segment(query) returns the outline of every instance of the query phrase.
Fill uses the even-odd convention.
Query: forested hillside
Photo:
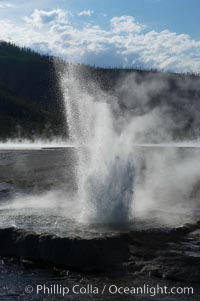
[[[85,89],[91,90],[91,81],[105,92],[119,104],[120,114],[144,115],[158,107],[169,120],[174,123],[172,135],[175,139],[186,138],[195,138],[200,136],[200,78],[198,74],[176,74],[168,72],[158,72],[154,70],[149,71],[141,70],[113,68],[100,68],[82,65],[73,65],[56,58],[57,64],[54,63],[55,58],[47,55],[42,55],[25,48],[20,48],[12,44],[4,42],[0,42],[0,139],[13,138],[28,138],[32,139],[37,138],[67,137],[67,127],[64,114],[62,93],[60,87],[58,72],[65,70],[70,66],[72,66],[81,79]]]
[[[35,136],[42,136],[49,137],[55,135],[65,135],[66,131],[62,107],[62,96],[60,92],[58,79],[55,71],[52,57],[41,55],[24,48],[20,48],[8,43],[2,42],[0,44],[0,132],[0,138],[15,137],[24,137],[31,138]]]

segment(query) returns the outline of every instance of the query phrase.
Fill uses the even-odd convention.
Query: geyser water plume
[[[176,111],[170,110],[171,103],[163,103],[151,108],[150,99],[156,97],[161,88],[167,91],[168,88],[163,81],[160,89],[155,87],[162,82],[150,78],[150,86],[143,81],[140,85],[134,77],[126,83],[125,88],[123,86],[126,79],[122,79],[122,87],[124,98],[122,102],[128,101],[130,111],[124,113],[120,106],[120,100],[116,96],[116,92],[111,95],[103,91],[90,79],[83,79],[82,69],[69,65],[62,76],[62,86],[65,102],[66,114],[71,140],[78,145],[75,165],[78,188],[78,205],[81,209],[82,214],[78,218],[85,222],[118,223],[127,223],[135,217],[140,217],[144,218],[163,214],[161,218],[162,222],[173,225],[179,224],[179,215],[192,217],[198,206],[198,198],[200,194],[200,175],[198,164],[200,158],[199,141],[174,141],[173,132],[180,131],[185,124],[184,120],[176,121]],[[146,101],[139,103],[140,91],[142,91],[141,96]],[[138,89],[135,97],[135,91],[131,87]],[[174,103],[180,100],[175,98]],[[128,91],[128,99],[127,99],[126,91]]]
[[[67,119],[71,140],[79,145],[77,152],[76,172],[78,185],[78,196],[82,210],[81,220],[89,222],[123,223],[128,221],[131,215],[130,209],[133,197],[133,191],[134,169],[133,158],[129,148],[124,143],[116,133],[114,129],[112,112],[107,101],[107,95],[99,89],[95,87],[97,93],[89,94],[85,88],[80,76],[75,72],[73,67],[69,67],[66,71],[62,79],[62,84],[65,101]]]

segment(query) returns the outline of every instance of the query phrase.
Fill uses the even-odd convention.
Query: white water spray
[[[78,196],[82,211],[81,220],[91,222],[101,222],[118,223],[127,222],[131,217],[131,208],[133,196],[134,169],[133,158],[129,147],[120,138],[116,133],[114,129],[112,113],[108,103],[106,101],[107,96],[100,89],[93,95],[88,93],[84,87],[80,77],[76,76],[72,67],[72,70],[67,70],[63,77],[62,82],[66,107],[66,114],[71,138],[78,146],[78,159],[76,163],[76,170],[78,185]]]
[[[141,116],[113,116],[116,108],[115,98],[107,94],[100,89],[92,81],[90,89],[85,87],[81,74],[78,74],[77,69],[71,66],[66,71],[62,78],[62,85],[65,101],[66,115],[71,141],[77,145],[77,160],[75,164],[78,186],[78,197],[81,214],[78,219],[85,222],[125,223],[133,219],[133,216],[148,216],[157,210],[165,212],[167,223],[171,217],[172,213],[179,212],[192,215],[197,206],[198,186],[200,182],[200,172],[197,163],[200,159],[199,141],[186,142],[159,143],[161,141],[171,141],[170,129],[177,126],[169,119],[164,120],[165,116],[162,111],[158,108]],[[196,188],[195,197],[191,198]],[[146,91],[144,86],[143,96]],[[145,106],[149,105],[145,101]],[[177,222],[177,216],[174,221]]]

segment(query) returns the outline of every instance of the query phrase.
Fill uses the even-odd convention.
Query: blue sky
[[[63,57],[68,60],[106,66],[138,66],[152,68],[168,69],[178,71],[200,71],[200,20],[199,16],[200,6],[200,0],[76,0],[36,0],[32,1],[22,0],[0,0],[0,39],[12,41],[17,44],[27,46],[42,52],[48,52]]]

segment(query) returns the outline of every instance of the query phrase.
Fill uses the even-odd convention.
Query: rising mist
[[[191,100],[180,94],[180,90],[189,89],[191,82],[190,78],[182,80],[177,77],[173,84],[169,74],[147,74],[142,79],[141,75],[133,74],[120,77],[111,93],[102,88],[96,81],[91,79],[86,81],[82,72],[78,72],[77,68],[69,66],[61,77],[61,82],[65,103],[66,116],[71,140],[77,145],[77,161],[74,166],[78,183],[78,198],[81,209],[81,220],[89,222],[128,223],[138,217],[160,216],[163,222],[163,216],[167,223],[178,222],[176,213],[192,216],[198,204],[200,173],[198,166],[200,155],[198,148],[199,119],[198,112],[199,103],[196,99],[198,92]]]

